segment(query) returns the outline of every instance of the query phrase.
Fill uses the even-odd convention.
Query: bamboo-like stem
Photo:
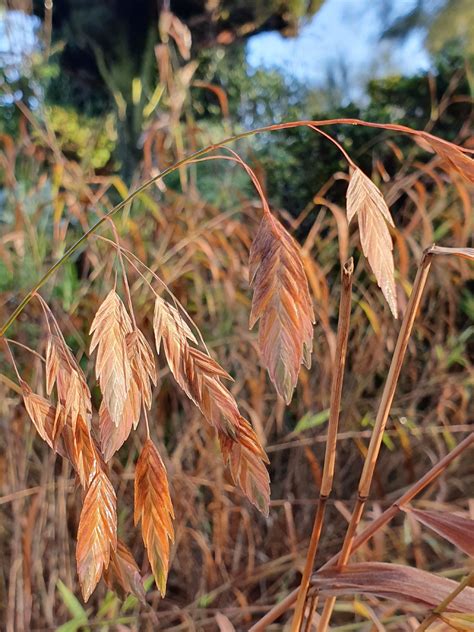
[[[338,567],[346,566],[352,550],[357,528],[363,513],[370,489],[386,425],[396,389],[406,351],[428,276],[432,261],[432,247],[424,251],[420,262],[410,298],[405,312],[382,395],[358,487],[358,496],[344,540],[341,552],[338,561]],[[326,600],[319,625],[319,632],[326,632],[335,603],[335,598],[331,597]]]
[[[419,626],[417,627],[415,632],[422,632],[428,629],[429,626],[436,621],[448,606],[466,587],[471,585],[474,581],[474,572],[468,574],[448,596],[433,610],[432,614],[425,618]]]
[[[427,472],[422,478],[417,481],[388,508],[365,528],[353,541],[351,547],[351,554],[358,549],[369,540],[377,532],[391,521],[402,507],[409,502],[439,477],[455,459],[474,443],[474,432],[469,435]],[[299,587],[290,593],[251,628],[249,632],[261,632],[289,609],[296,600],[299,592]],[[332,566],[338,562],[341,553],[337,553],[324,564],[320,570]]]
[[[262,133],[302,127],[319,127],[337,125],[356,125],[399,132],[414,136],[432,137],[447,148],[460,152],[464,155],[472,153],[472,151],[426,133],[402,125],[375,123],[352,118],[339,118],[337,119],[294,121],[270,125],[243,132],[224,139],[218,143],[212,144],[188,155],[148,180],[138,187],[124,199],[104,215],[94,224],[74,243],[70,246],[58,261],[56,261],[25,296],[2,326],[0,330],[0,336],[4,335],[8,329],[29,303],[34,295],[69,258],[78,250],[80,246],[110,218],[128,205],[151,185],[163,179],[170,174],[196,159],[224,146],[251,136]]]
[[[295,632],[299,632],[302,624],[308,588],[323,525],[327,500],[331,492],[333,483],[337,446],[337,438],[341,404],[341,400],[349,330],[352,292],[352,279],[354,267],[353,260],[351,257],[344,265],[341,272],[341,290],[337,333],[336,354],[336,365],[333,375],[330,400],[330,410],[322,480],[318,503],[300,587],[291,630]]]

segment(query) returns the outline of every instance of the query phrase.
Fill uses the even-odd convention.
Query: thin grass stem
[[[331,390],[329,421],[321,488],[311,536],[292,625],[292,632],[298,632],[302,625],[308,588],[323,525],[327,500],[331,492],[333,483],[342,392],[350,319],[352,291],[352,281],[354,266],[352,257],[344,265],[341,272],[341,294],[340,299],[336,349],[336,365],[333,375]]]
[[[347,564],[352,551],[357,528],[363,513],[370,489],[377,460],[379,455],[385,429],[407,348],[428,276],[432,261],[432,246],[424,252],[419,266],[410,297],[403,319],[379,406],[378,411],[359,483],[357,500],[347,529],[338,563],[340,569]],[[335,597],[330,597],[326,600],[323,610],[319,627],[320,632],[326,632],[334,607]]]

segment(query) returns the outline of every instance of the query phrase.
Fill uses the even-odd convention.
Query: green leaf
[[[294,430],[295,433],[299,433],[307,429],[308,429],[320,426],[329,420],[329,409],[326,409],[315,414],[311,413],[306,413],[298,422]]]
[[[73,617],[74,618],[57,628],[57,632],[75,632],[83,626],[87,626],[88,620],[87,612],[79,601],[66,585],[58,578],[57,587],[63,602]]]

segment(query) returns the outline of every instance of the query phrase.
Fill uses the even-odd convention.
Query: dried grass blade
[[[288,405],[291,400],[296,385],[301,364],[310,369],[313,338],[313,325],[315,321],[312,304],[299,246],[280,223],[266,210],[250,250],[250,284],[254,291],[250,319],[250,329],[259,321],[259,346],[263,359],[275,388]]]
[[[408,507],[401,507],[404,511],[411,514],[420,522],[450,542],[470,556],[474,558],[474,521],[451,513],[444,513],[433,511],[424,511]]]
[[[95,588],[103,572],[109,565],[111,553],[117,546],[117,532],[116,495],[111,483],[103,471],[99,471],[88,490],[84,502],[79,523],[76,554],[78,573],[84,600],[87,601]]]
[[[339,570],[332,568],[328,568],[313,575],[312,584],[324,596],[333,596],[357,593],[372,595],[404,602],[422,604],[430,608],[436,607],[440,603],[456,588],[457,582],[419,569],[401,565],[375,562],[349,565]],[[449,605],[447,610],[456,612],[469,613],[473,611],[474,603],[474,588],[466,587]]]
[[[151,440],[147,439],[144,445],[136,466],[135,481],[135,496],[134,519],[135,525],[142,520],[142,536],[157,586],[162,596],[165,596],[169,562],[170,543],[174,538],[172,522],[174,514],[169,492],[166,471],[158,451]]]
[[[421,135],[424,141],[427,141],[435,153],[450,164],[453,168],[469,182],[474,184],[474,160],[465,155],[465,154],[450,143],[446,143],[422,132]]]

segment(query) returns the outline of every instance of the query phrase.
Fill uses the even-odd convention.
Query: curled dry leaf
[[[422,132],[421,136],[429,145],[436,154],[445,161],[449,163],[452,167],[468,181],[474,184],[474,160],[451,144],[436,138],[428,134]]]
[[[172,520],[174,513],[169,493],[168,482],[165,468],[158,452],[152,441],[147,439],[142,450],[136,466],[134,490],[135,495],[134,518],[135,525],[142,520],[142,536],[157,586],[162,596],[165,596],[169,561],[170,542],[174,539]]]
[[[97,346],[96,373],[107,409],[114,424],[118,426],[122,420],[123,413],[126,402],[132,375],[132,371],[126,345],[126,335],[132,332],[132,325],[128,314],[120,298],[112,289],[99,308],[94,318],[91,328],[92,338],[90,350],[91,354]]]
[[[451,513],[444,513],[433,511],[424,511],[408,507],[401,507],[404,511],[411,514],[420,522],[450,542],[470,556],[474,558],[474,521]]]
[[[436,607],[458,586],[457,582],[419,569],[401,565],[375,562],[352,564],[339,570],[333,567],[318,572],[312,576],[312,584],[323,596],[359,593],[377,596],[403,602],[422,604],[430,608]],[[474,603],[474,588],[467,587],[449,603],[447,610],[457,612],[468,613],[473,611]]]
[[[250,285],[254,290],[250,320],[250,329],[259,319],[259,347],[271,379],[280,395],[289,404],[296,385],[301,363],[310,369],[313,335],[314,314],[299,246],[284,228],[269,212],[265,211],[256,236],[250,250]]]
[[[111,553],[117,548],[117,532],[116,495],[111,483],[103,471],[99,471],[89,487],[85,497],[79,523],[76,554],[78,573],[84,600],[87,601],[95,588],[103,572],[109,565]]]
[[[347,215],[349,223],[357,214],[361,243],[363,252],[368,261],[370,266],[395,318],[398,314],[395,282],[394,277],[393,244],[387,224],[394,225],[389,209],[380,191],[375,185],[360,169],[356,168],[351,175],[347,195]]]
[[[118,538],[116,550],[111,549],[110,562],[108,568],[104,570],[104,579],[108,587],[119,595],[134,594],[142,604],[146,604],[145,592],[142,577],[138,566],[131,552],[125,544]]]
[[[197,349],[190,346],[189,342],[197,343],[196,339],[178,311],[158,296],[155,304],[154,327],[157,351],[163,346],[167,362],[174,377],[186,394],[200,409],[207,421],[216,429],[226,465],[228,465],[235,483],[239,485],[250,500],[264,513],[268,513],[269,493],[269,482],[264,462],[268,462],[264,451],[250,425],[241,415],[234,397],[220,379],[232,379],[225,370],[208,355]]]
[[[78,416],[82,417],[89,427],[92,413],[91,396],[85,377],[71,351],[66,344],[56,324],[54,322],[48,338],[46,357],[46,387],[48,395],[51,393],[55,383],[57,388],[58,401],[64,413],[63,420],[70,418],[70,422],[74,428]]]
[[[235,484],[239,485],[249,499],[264,515],[268,516],[270,497],[270,482],[268,472],[264,464],[268,462],[267,455],[261,446],[253,429],[245,419],[241,418],[240,422],[236,429],[236,441],[219,431],[218,435],[224,462],[228,467]]]
[[[445,247],[434,245],[430,248],[430,252],[435,255],[443,255],[454,256],[471,261],[474,261],[474,248],[464,247],[466,248],[449,247]]]

